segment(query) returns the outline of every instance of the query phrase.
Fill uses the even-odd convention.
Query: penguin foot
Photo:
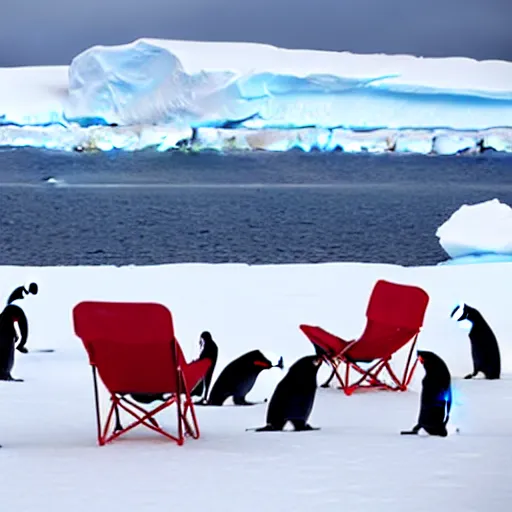
[[[291,420],[290,422],[293,426],[294,427],[294,431],[300,432],[301,431],[307,431],[320,430],[320,428],[313,427],[304,421],[302,420]]]
[[[22,379],[14,378],[10,375],[6,376],[4,376],[0,377],[0,380],[12,382],[23,382],[24,380]]]
[[[234,404],[238,406],[249,406],[256,405],[256,403],[246,401],[245,398],[241,398],[239,397],[235,398],[234,396],[233,400]]]
[[[403,435],[418,435],[418,433],[421,427],[417,425],[416,425],[409,431],[401,431],[400,434]]]
[[[266,426],[254,429],[246,429],[249,430],[253,430],[257,432],[263,432],[278,431],[282,431],[282,428],[277,427],[272,425],[267,424]]]
[[[299,432],[302,431],[316,431],[321,429],[318,427],[312,427],[311,425],[307,424],[306,425],[297,427],[296,426],[295,431]]]

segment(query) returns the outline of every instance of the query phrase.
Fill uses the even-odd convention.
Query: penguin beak
[[[280,368],[281,369],[285,368],[284,367],[283,357],[281,356],[277,364],[273,366]]]
[[[452,312],[450,316],[453,319],[458,322],[466,318],[465,306],[458,304]]]
[[[460,307],[458,304],[453,310],[450,315],[451,318],[453,318],[455,314],[460,308]]]
[[[419,356],[418,358],[419,362],[423,365],[424,364],[424,360],[423,356]]]

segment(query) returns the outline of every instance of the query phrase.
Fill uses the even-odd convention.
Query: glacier
[[[477,61],[467,58],[424,58],[407,55],[359,55],[350,53],[307,50],[290,50],[257,43],[233,43],[140,39],[128,44],[113,46],[94,46],[77,55],[68,66],[0,68],[0,146],[32,146],[66,150],[137,150],[152,146],[160,151],[181,148],[197,149],[285,151],[291,149],[330,151],[398,152],[449,155],[487,150],[512,152],[512,63],[503,61]]]
[[[451,259],[443,264],[456,264],[512,261],[512,208],[495,197],[494,199],[471,205],[465,204],[452,214],[449,219],[438,228],[436,234],[440,244]]]

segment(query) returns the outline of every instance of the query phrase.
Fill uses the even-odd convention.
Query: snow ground
[[[56,348],[55,354],[34,353],[18,356],[13,374],[26,380],[22,383],[0,383],[0,399],[5,411],[0,417],[0,456],[4,469],[0,485],[2,508],[24,512],[72,510],[76,512],[117,510],[153,512],[180,508],[184,510],[303,511],[309,510],[398,511],[502,512],[510,510],[512,463],[512,356],[510,302],[512,263],[411,268],[383,265],[333,263],[321,265],[248,266],[244,265],[174,265],[155,267],[0,268],[0,280],[5,298],[16,285],[33,280],[40,284],[40,293],[21,302],[30,322],[29,348]],[[378,278],[419,285],[427,290],[431,300],[418,346],[436,351],[448,363],[454,377],[455,401],[451,422],[462,431],[447,438],[401,437],[399,431],[413,426],[417,416],[421,368],[407,393],[365,392],[346,397],[336,389],[319,389],[310,422],[322,430],[302,433],[253,433],[244,429],[264,424],[266,406],[209,408],[197,407],[202,436],[179,447],[142,428],[123,439],[101,448],[96,445],[92,385],[86,354],[72,330],[71,309],[80,300],[130,300],[163,302],[174,314],[176,334],[188,358],[195,357],[200,331],[210,329],[221,350],[214,379],[229,360],[252,348],[268,349],[283,356],[287,365],[313,349],[298,328],[299,323],[315,323],[348,338],[360,334],[369,293]],[[461,299],[480,309],[495,331],[501,348],[503,375],[502,381],[460,380],[471,367],[468,335],[449,318],[453,305]],[[250,398],[259,399],[268,396],[283,373],[277,368],[262,374]],[[329,372],[323,367],[319,381]],[[396,365],[404,358],[398,353]]]

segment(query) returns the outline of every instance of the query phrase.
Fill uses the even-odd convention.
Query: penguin
[[[221,406],[228,397],[233,397],[234,405],[254,405],[253,403],[246,401],[245,397],[253,387],[259,374],[264,370],[275,367],[283,368],[283,361],[282,356],[276,365],[273,365],[271,361],[265,357],[261,351],[257,350],[253,350],[245,354],[234,360],[226,366],[217,379],[213,386],[208,400],[207,405]]]
[[[28,349],[26,347],[28,336],[28,320],[23,310],[19,306],[12,304],[15,301],[24,299],[25,296],[30,294],[37,295],[38,291],[38,287],[37,283],[33,282],[29,286],[28,290],[23,286],[19,286],[12,292],[7,301],[7,305],[16,309],[16,314],[18,321],[18,326],[20,335],[20,339],[16,349],[22,353],[28,353]]]
[[[196,360],[209,359],[213,362],[205,376],[204,380],[207,381],[206,389],[204,398],[206,398],[213,372],[213,368],[216,363],[218,351],[218,348],[209,331],[204,331],[200,337],[200,344],[202,345],[202,349],[198,359]],[[167,400],[165,394],[160,393],[142,394],[132,394],[129,395],[137,402],[145,404],[149,404],[157,400],[163,401]],[[191,396],[201,396],[203,388],[201,380],[194,388],[191,392]],[[196,390],[200,387],[199,392]]]
[[[421,428],[431,435],[445,437],[449,434],[446,428],[449,418],[452,402],[451,377],[448,367],[442,359],[434,353],[429,351],[418,351],[419,361],[424,366],[425,372],[425,376],[422,381],[422,386],[419,417],[417,423],[411,431],[402,431],[401,435],[411,435],[418,434]]]
[[[452,318],[456,318],[458,322],[468,320],[472,325],[469,334],[473,364],[473,372],[463,378],[470,379],[476,376],[479,372],[483,373],[486,379],[492,380],[500,378],[501,370],[501,366],[500,353],[497,340],[492,330],[480,312],[476,309],[466,304],[456,306],[451,315]]]
[[[302,357],[292,365],[285,376],[277,385],[269,403],[267,413],[266,426],[255,429],[256,432],[273,431],[282,431],[287,422],[291,423],[296,431],[320,430],[307,423],[313,407],[317,386],[317,374],[323,359],[318,355]]]
[[[194,388],[191,393],[191,396],[199,396],[202,398],[194,404],[199,405],[203,405],[207,403],[208,394],[218,355],[218,348],[209,331],[204,331],[200,337],[200,341],[201,351],[198,359],[200,360],[208,358],[212,362],[205,376]]]
[[[23,379],[16,379],[12,377],[11,372],[14,365],[15,355],[15,345],[18,338],[15,325],[18,321],[18,307],[11,305],[7,305],[0,315],[0,380],[7,381],[23,381]]]

